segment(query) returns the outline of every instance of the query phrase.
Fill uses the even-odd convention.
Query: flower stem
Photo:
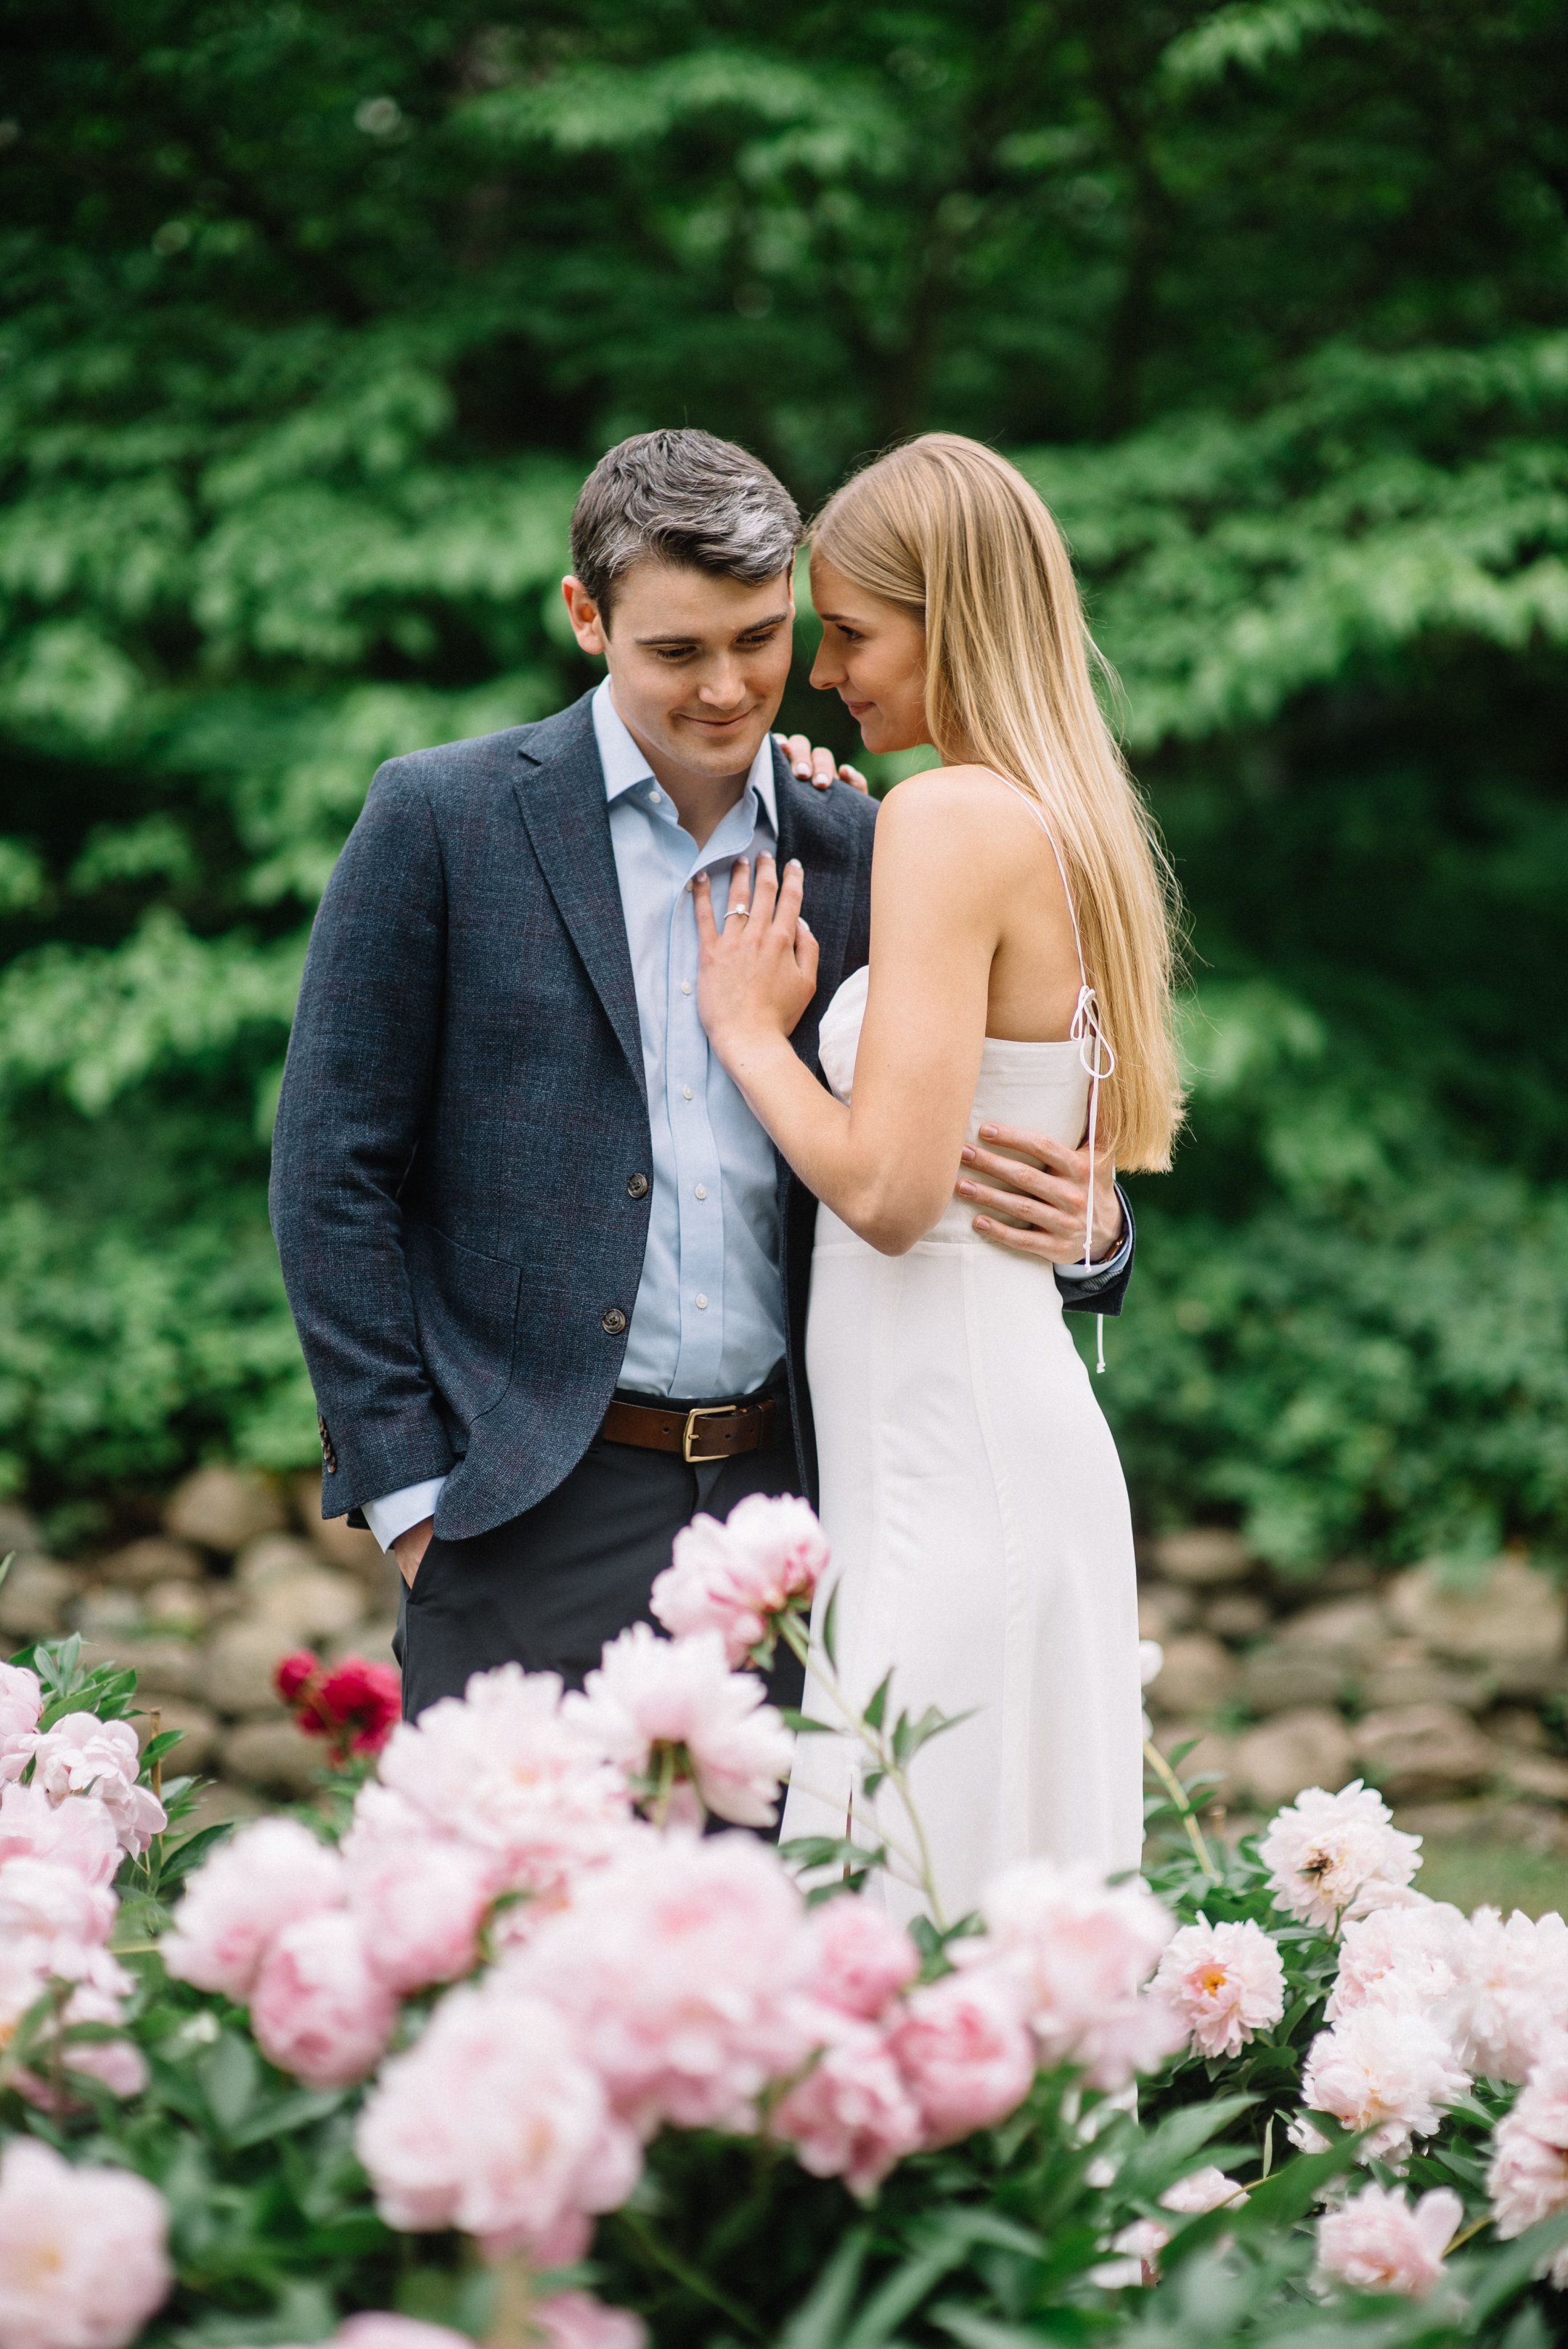
[[[1146,1760],[1164,1785],[1180,1817],[1200,1868],[1211,1882],[1219,1883],[1221,1872],[1216,1868],[1184,1787],[1163,1755],[1150,1740],[1146,1740],[1143,1748]]]
[[[763,2329],[753,2315],[648,2228],[638,2214],[624,2208],[615,2214],[617,2223],[629,2233],[648,2258],[661,2267],[689,2291],[710,2302],[755,2339],[763,2339]]]

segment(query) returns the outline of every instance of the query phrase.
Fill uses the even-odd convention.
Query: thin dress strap
[[[1064,860],[1052,828],[1036,799],[1008,779],[999,775],[995,778],[1022,801],[1044,831],[1058,869],[1072,926],[1080,980],[1078,995],[1069,1035],[1078,1044],[1080,1061],[1090,1080],[1087,1128],[1089,1167],[1083,1265],[1092,1267],[1098,1102],[1101,1083],[1114,1073],[1116,1060],[1099,1022],[1096,993],[1088,981],[1075,898]],[[1105,1372],[1104,1315],[1096,1315],[1096,1371]]]

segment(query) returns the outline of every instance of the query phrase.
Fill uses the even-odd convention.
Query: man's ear
[[[608,629],[605,616],[580,581],[572,574],[562,579],[561,590],[574,634],[581,649],[589,656],[602,656],[607,652]]]

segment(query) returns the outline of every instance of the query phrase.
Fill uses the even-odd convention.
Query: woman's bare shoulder
[[[886,825],[905,843],[917,850],[929,842],[948,856],[969,850],[983,857],[991,852],[1015,857],[1026,839],[1044,845],[1044,827],[1033,803],[1023,792],[987,768],[971,764],[957,764],[923,771],[898,784],[883,800],[877,836]]]

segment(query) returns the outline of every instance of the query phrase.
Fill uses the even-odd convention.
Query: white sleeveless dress
[[[1115,1445],[1067,1329],[1052,1266],[983,1240],[971,1230],[972,1206],[954,1198],[933,1228],[903,1257],[884,1257],[818,1206],[806,1353],[821,1468],[821,1516],[834,1555],[813,1619],[819,1638],[827,1594],[836,1588],[835,1645],[846,1690],[862,1704],[891,1667],[893,1711],[971,1714],[916,1755],[910,1780],[947,1921],[972,1909],[988,1878],[1008,1863],[1042,1853],[1113,1872],[1137,1868],[1142,1844],[1141,1714],[1134,1553],[1127,1491]],[[986,1040],[967,1135],[989,1121],[1046,1133],[1076,1148],[1084,1138],[1090,1084],[1077,1043]],[[812,1735],[800,1741],[781,1835],[842,1837],[852,1811],[857,1840],[880,1820],[907,1842],[902,1806],[886,1790],[867,1801],[848,1740]],[[820,1063],[836,1098],[849,1102],[869,978],[864,968],[840,987],[821,1023]],[[924,1905],[914,1892],[884,1878],[877,1887],[890,1911],[905,1920]],[[821,1720],[823,1699],[808,1682],[805,1712]]]

